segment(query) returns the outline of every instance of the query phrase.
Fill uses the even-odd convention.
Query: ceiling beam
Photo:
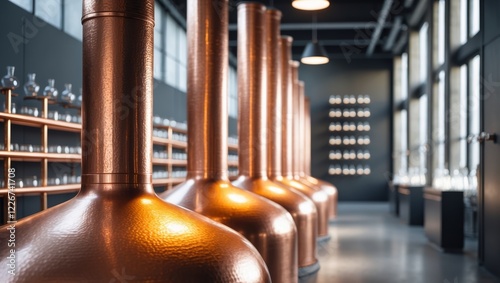
[[[378,23],[372,36],[371,42],[368,48],[367,53],[368,56],[372,55],[374,51],[376,45],[380,37],[390,11],[393,3],[393,0],[385,0],[377,22]]]
[[[318,30],[333,30],[356,29],[373,29],[379,26],[382,28],[391,28],[393,24],[389,23],[385,23],[385,21],[382,25],[375,23],[377,22],[337,22],[315,23],[317,24],[309,23],[285,23],[281,24],[281,30],[311,30],[315,27]],[[237,31],[237,24],[229,24],[229,31]]]
[[[320,44],[324,46],[338,46],[342,45],[359,46],[367,46],[369,45],[371,41],[370,40],[354,39],[340,39],[336,40],[319,40]],[[310,40],[294,40],[293,42],[293,46],[305,46],[312,41]],[[237,45],[237,40],[230,40],[229,42],[229,46],[232,47],[236,47]],[[384,43],[380,40],[378,44]]]
[[[393,26],[390,32],[386,42],[383,48],[385,50],[383,51],[388,51],[392,49],[395,43],[397,36],[402,28],[403,28],[402,21],[403,20],[402,16],[397,16],[394,21]]]

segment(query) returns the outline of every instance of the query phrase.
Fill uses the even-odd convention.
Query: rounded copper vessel
[[[267,130],[268,102],[271,93],[276,96],[276,81],[272,83],[276,74],[276,64],[269,66],[275,62],[279,64],[277,51],[279,51],[279,21],[282,14],[276,10],[266,10],[263,5],[256,3],[243,3],[238,6],[238,49],[239,139],[239,169],[240,175],[237,180],[232,183],[236,186],[248,190],[275,202],[284,207],[292,216],[297,227],[298,235],[298,259],[299,272],[297,272],[297,252],[289,257],[294,274],[290,273],[287,282],[297,282],[297,275],[303,276],[304,271],[319,270],[315,254],[317,215],[314,203],[303,194],[290,190],[283,186],[268,179],[267,175],[268,167]],[[270,76],[271,72],[275,76]]]
[[[331,221],[335,220],[337,215],[338,201],[338,192],[336,187],[332,184],[328,182],[315,178],[311,176],[311,171],[310,167],[311,161],[311,130],[310,107],[310,102],[307,96],[303,95],[305,100],[304,107],[304,115],[303,124],[304,122],[303,135],[304,139],[302,141],[304,144],[303,148],[305,149],[303,159],[304,157],[303,168],[301,173],[301,177],[310,184],[318,186],[329,195],[330,207],[329,220]]]
[[[248,241],[233,231],[200,215],[164,202],[155,195],[151,182],[152,134],[152,104],[154,0],[127,0],[109,1],[83,0],[83,86],[84,98],[82,108],[83,117],[82,146],[82,187],[80,193],[72,200],[2,228],[0,238],[5,244],[12,233],[8,228],[15,227],[15,247],[1,246],[0,251],[2,268],[14,263],[15,275],[2,274],[3,282],[238,282],[271,282],[264,261]],[[15,260],[9,259],[14,249]]]
[[[283,207],[262,197],[232,185],[227,177],[227,94],[228,50],[228,0],[213,1],[189,0],[187,4],[188,10],[187,18],[188,52],[188,87],[187,91],[188,101],[188,173],[187,180],[172,190],[161,195],[164,199],[201,214],[228,226],[243,235],[257,248],[267,265],[273,282],[293,282],[297,281],[296,260],[297,231],[292,217]]]
[[[321,239],[328,236],[328,195],[315,187],[305,185],[294,178],[293,169],[294,148],[293,145],[293,112],[294,86],[293,82],[298,80],[298,62],[292,63],[291,58],[291,52],[292,38],[288,36],[281,36],[281,96],[282,100],[281,115],[281,121],[282,125],[281,130],[281,172],[274,172],[270,169],[270,177],[273,181],[277,181],[293,189],[302,193],[312,200],[316,206],[318,219],[318,237]],[[296,64],[295,71],[292,73],[292,65]]]

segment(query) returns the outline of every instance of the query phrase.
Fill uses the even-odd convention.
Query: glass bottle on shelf
[[[2,87],[7,88],[11,88],[13,89],[17,87],[18,86],[18,82],[15,76],[14,77],[15,67],[13,66],[7,66],[7,74],[2,78],[1,83]]]
[[[61,98],[64,102],[66,102],[70,104],[72,104],[76,98],[75,94],[72,93],[72,84],[68,83],[66,84],[65,85],[65,89],[62,93]]]
[[[25,95],[28,96],[37,96],[39,91],[40,87],[35,81],[36,75],[35,73],[30,73],[26,76],[28,77],[28,81],[25,83],[24,87]]]
[[[45,96],[47,96],[51,98],[56,98],[58,94],[58,90],[55,87],[55,81],[54,79],[50,79],[48,80],[48,84],[45,88],[43,94]]]

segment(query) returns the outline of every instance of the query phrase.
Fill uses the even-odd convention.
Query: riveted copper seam
[[[83,0],[84,15],[103,11],[114,12],[110,17],[94,17],[86,19],[83,26],[83,110],[82,170],[85,175],[80,193],[71,200],[6,226],[0,227],[0,239],[8,239],[11,233],[8,229],[15,225],[16,240],[15,245],[15,275],[2,275],[2,282],[112,282],[119,278],[139,282],[226,282],[255,283],[270,282],[265,264],[256,249],[246,240],[232,230],[197,214],[164,202],[157,197],[150,182],[151,162],[151,117],[154,26],[149,20],[144,21],[129,17],[116,17],[130,11],[143,15],[145,19],[153,19],[154,0],[117,0],[111,1]],[[0,244],[0,266],[8,267],[12,247]]]
[[[292,80],[292,74],[290,66],[291,56],[291,48],[293,40],[290,36],[282,36],[281,41],[282,60],[281,61],[282,71],[281,69],[282,99],[282,163],[282,175],[286,177],[292,176],[293,148],[292,139],[293,141],[292,122],[293,89]]]

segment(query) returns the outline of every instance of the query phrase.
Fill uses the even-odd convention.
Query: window
[[[64,3],[64,31],[68,34],[72,36],[81,41],[82,41],[82,26],[81,22],[82,12],[82,0],[66,0]]]
[[[11,2],[17,5],[25,10],[29,12],[32,12],[33,10],[33,1],[31,0],[8,0]]]
[[[440,0],[435,2],[434,7],[434,26],[433,37],[434,51],[433,53],[434,67],[438,67],[444,63],[445,59],[445,44],[446,40],[445,29],[445,0]]]
[[[229,95],[228,102],[228,113],[229,117],[237,119],[238,115],[238,89],[237,74],[236,69],[230,66],[229,68],[228,81],[228,90]]]
[[[422,174],[426,171],[427,165],[427,145],[428,135],[427,131],[428,129],[428,97],[426,93],[420,97],[419,102],[419,140],[418,151],[420,156],[419,159],[420,163],[419,164],[420,173]]]
[[[57,28],[62,28],[62,0],[36,0],[35,3],[35,15]]]
[[[164,61],[165,53],[163,44],[164,16],[164,11],[158,3],[155,3],[155,17],[154,40],[154,78],[158,80],[163,80]]]
[[[446,134],[445,121],[446,117],[445,112],[445,72],[441,71],[439,74],[438,79],[434,86],[434,92],[432,104],[433,114],[433,129],[432,133],[433,149],[433,172],[442,172],[445,168],[445,147],[446,149],[445,138]]]
[[[472,37],[478,33],[480,29],[480,0],[469,0],[469,36]]]
[[[419,32],[419,51],[420,59],[419,57],[420,65],[420,82],[425,82],[427,78],[427,71],[428,63],[427,65],[428,55],[428,23],[424,23],[421,28]]]
[[[480,76],[480,56],[478,55],[471,60],[469,64],[469,95],[468,99],[469,105],[468,104],[469,122],[469,135],[480,135],[480,119],[481,115],[480,108],[480,83],[481,85]],[[478,142],[469,144],[469,156],[468,165],[471,170],[475,170],[480,162],[480,147]]]
[[[187,85],[186,77],[187,79],[187,53],[186,32],[174,19],[171,15],[167,14],[165,23],[166,29],[165,35],[166,61],[166,73],[165,82],[170,85],[183,91],[186,91]]]

